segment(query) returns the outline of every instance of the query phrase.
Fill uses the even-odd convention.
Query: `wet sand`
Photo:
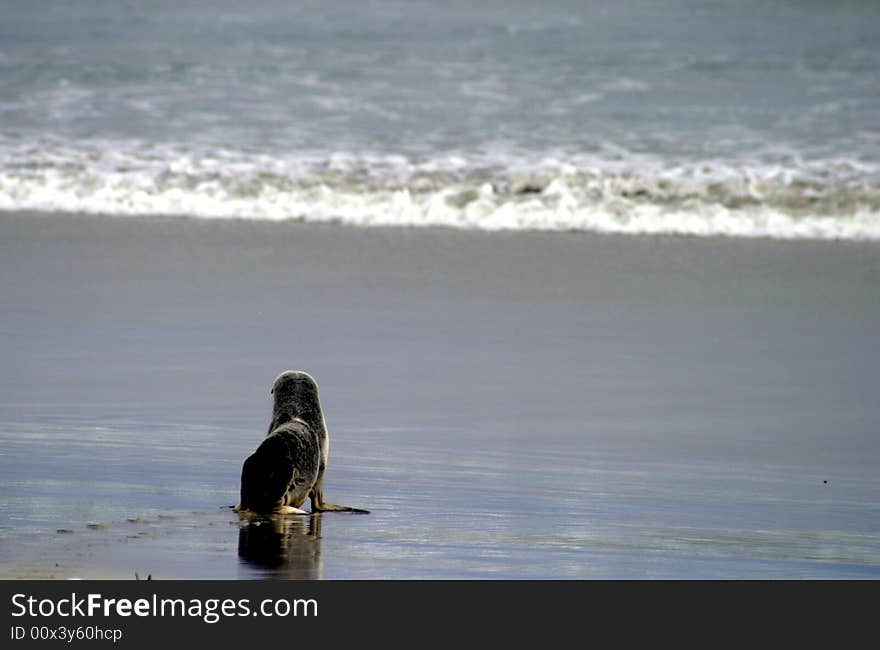
[[[469,233],[434,229],[366,229],[301,224],[2,213],[0,220],[0,482],[0,577],[307,578],[880,578],[880,421],[878,352],[880,247],[872,244],[546,234]],[[243,523],[226,507],[236,501],[241,463],[266,433],[273,377],[288,368],[308,370],[319,382],[332,440],[325,495],[333,502],[371,509],[370,516],[335,513]]]

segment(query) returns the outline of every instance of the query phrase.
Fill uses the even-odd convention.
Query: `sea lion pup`
[[[273,385],[274,406],[267,436],[255,452],[244,461],[241,478],[241,498],[236,510],[264,513],[295,514],[309,514],[299,507],[309,498],[312,512],[337,511],[368,512],[360,509],[326,503],[323,498],[323,482],[329,451],[329,439],[318,395],[318,388],[314,379],[305,372],[287,371],[278,376]]]

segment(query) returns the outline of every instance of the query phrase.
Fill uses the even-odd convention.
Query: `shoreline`
[[[64,219],[145,222],[186,222],[196,224],[237,224],[243,226],[252,225],[256,227],[298,227],[322,229],[342,229],[354,231],[400,233],[454,233],[466,235],[494,237],[516,236],[531,237],[577,237],[634,240],[668,240],[722,242],[764,242],[770,244],[818,244],[880,247],[880,239],[862,238],[828,237],[816,236],[780,237],[768,235],[744,235],[717,233],[708,234],[667,232],[626,232],[574,229],[492,229],[436,224],[357,224],[340,219],[310,220],[304,217],[277,219],[267,217],[249,216],[236,217],[224,216],[210,217],[181,214],[132,214],[101,212],[56,211],[22,209],[1,209],[0,215],[10,218]]]

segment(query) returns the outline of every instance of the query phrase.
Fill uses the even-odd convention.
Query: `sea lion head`
[[[270,392],[274,398],[272,423],[270,425],[270,432],[279,426],[295,418],[305,421],[308,425],[317,429],[324,429],[323,417],[319,399],[318,385],[312,376],[305,372],[292,370],[281,373],[276,379]]]

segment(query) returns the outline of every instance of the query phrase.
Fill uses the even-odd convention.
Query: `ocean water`
[[[481,230],[541,230],[859,240],[880,240],[880,6],[876,2],[648,0],[435,2],[370,1],[288,2],[78,2],[0,3],[0,209],[221,218],[325,221],[361,225],[430,225]]]

